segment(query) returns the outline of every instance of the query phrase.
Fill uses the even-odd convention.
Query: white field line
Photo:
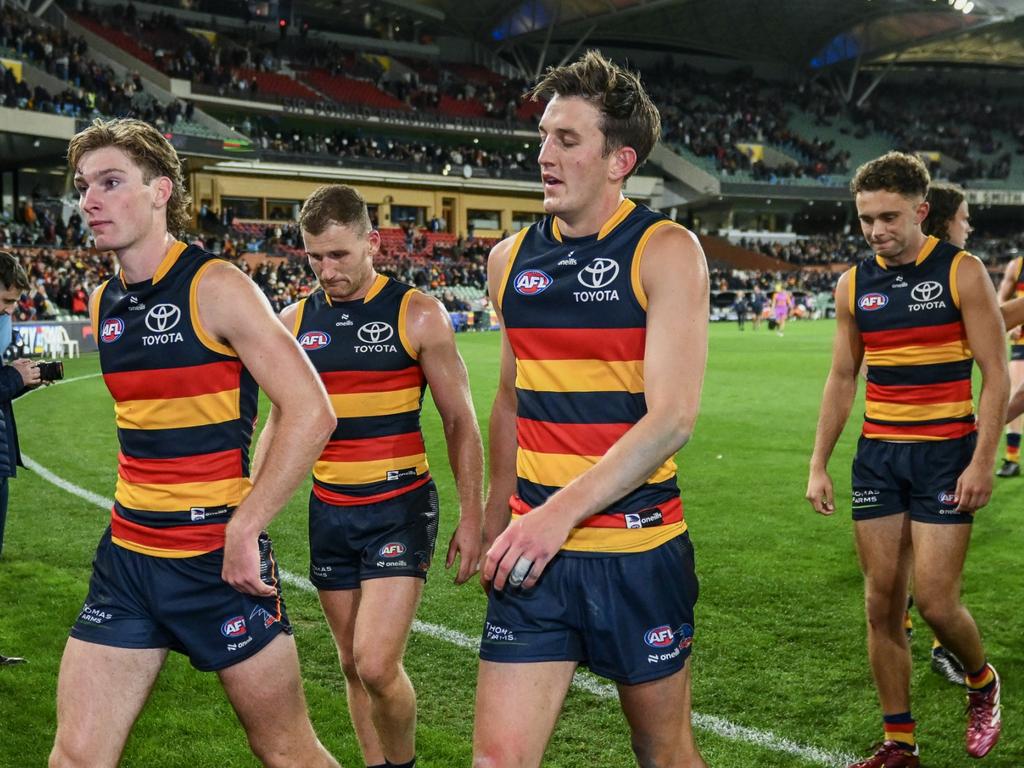
[[[693,712],[693,724],[698,728],[729,740],[748,743],[772,752],[784,752],[819,766],[838,768],[848,765],[856,760],[854,756],[803,745],[770,732],[738,725],[723,718]],[[91,492],[55,474],[22,453],[25,466],[47,481],[67,492],[106,510],[112,507],[114,501]],[[417,620],[413,623],[412,631],[476,652],[480,640],[444,626]],[[618,699],[616,686],[601,681],[589,673],[581,670],[574,676],[573,687],[606,699]],[[280,573],[283,582],[303,591],[312,593],[316,590],[307,579],[282,569]],[[63,384],[95,377],[101,374],[92,374],[54,383]]]

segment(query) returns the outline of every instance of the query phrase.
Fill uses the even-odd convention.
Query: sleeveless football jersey
[[[336,505],[370,504],[392,498],[421,486],[430,479],[420,424],[420,412],[426,381],[405,332],[407,308],[415,288],[379,275],[368,294],[360,300],[333,302],[321,288],[299,302],[293,332],[323,380],[337,417],[337,427],[313,469],[314,493],[324,502]]]
[[[225,526],[235,508],[250,490],[249,451],[257,407],[258,388],[232,348],[211,337],[200,325],[196,292],[199,279],[210,268],[227,268],[226,263],[196,247],[179,242],[172,246],[151,280],[126,285],[120,272],[101,287],[93,323],[98,344],[103,378],[115,402],[115,415],[120,446],[117,483],[111,525],[114,544],[151,556],[181,558],[207,553],[223,546]]]
[[[914,263],[889,268],[879,256],[866,259],[853,268],[850,283],[849,305],[863,341],[868,369],[863,435],[869,438],[893,441],[945,440],[961,437],[975,431],[971,378],[973,359],[962,320],[955,273],[962,258],[975,258],[953,245],[930,236]]]
[[[659,213],[625,200],[596,235],[574,239],[561,234],[555,217],[547,217],[517,234],[498,295],[507,337],[516,358],[517,432],[517,489],[510,502],[514,516],[525,514],[598,462],[608,449],[647,412],[644,394],[644,360],[648,301],[640,282],[640,263],[647,241],[659,227],[678,226]],[[673,457],[669,458],[638,488],[612,503],[609,508],[579,523],[562,548],[569,551],[602,552],[644,551],[658,546],[686,530]]]

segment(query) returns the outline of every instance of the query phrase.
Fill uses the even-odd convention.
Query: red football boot
[[[993,667],[995,677],[994,684],[988,692],[968,692],[968,724],[966,734],[966,751],[971,757],[980,758],[988,754],[998,741],[1001,730],[1000,678]]]
[[[894,741],[884,741],[872,757],[850,765],[848,768],[919,768],[918,749],[916,745],[912,748]]]

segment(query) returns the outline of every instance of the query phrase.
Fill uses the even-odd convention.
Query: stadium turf
[[[815,515],[803,498],[818,403],[828,365],[833,322],[790,323],[784,338],[723,323],[713,327],[701,416],[693,440],[680,454],[683,494],[702,581],[694,649],[694,704],[702,753],[713,768],[837,765],[881,738],[880,719],[865,657],[861,581],[854,555],[848,509],[849,466],[858,426],[847,427],[831,465],[840,510],[832,520]],[[102,506],[113,494],[117,449],[111,406],[94,355],[65,363],[69,382],[27,396],[15,404],[23,451],[33,462],[95,495],[86,500],[31,471],[21,471],[11,486],[11,509],[0,573],[0,653],[27,656],[30,664],[0,669],[0,767],[44,766],[53,735],[56,674],[65,637],[86,593],[91,557],[109,514]],[[437,413],[428,404],[423,418],[429,454],[442,497],[443,521],[435,561],[406,660],[419,694],[419,763],[423,768],[469,766],[476,661],[473,649],[482,621],[485,599],[475,582],[457,589],[442,564],[453,524],[454,495]],[[1021,705],[1024,635],[1021,503],[1024,479],[999,481],[992,503],[979,513],[963,591],[1004,681],[1004,737],[982,765],[997,768],[1024,766]],[[195,673],[183,658],[173,654],[128,744],[124,766],[215,768],[257,765],[214,676]],[[334,648],[314,595],[301,582],[307,568],[305,506],[308,484],[271,526],[282,567],[299,578],[285,587],[313,720],[323,742],[349,767],[362,765],[346,712]],[[568,699],[544,765],[558,768],[618,768],[633,765],[626,730],[609,685],[583,674]],[[930,634],[916,619],[913,689],[924,766],[936,768],[963,766],[963,694],[927,669]],[[498,335],[486,333],[460,336],[484,433],[497,375]]]

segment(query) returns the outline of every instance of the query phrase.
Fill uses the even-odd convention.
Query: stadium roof
[[[953,61],[1002,66],[1024,66],[1024,49],[1017,17],[1024,17],[1024,0],[519,0],[518,4],[503,0],[377,0],[372,11],[418,21],[425,29],[463,36],[532,65],[540,52],[575,50],[577,46],[634,46],[787,64],[804,70],[857,59],[865,63],[902,53],[906,61]],[[370,10],[371,3],[360,0],[299,0],[298,5],[313,13],[340,10]]]

